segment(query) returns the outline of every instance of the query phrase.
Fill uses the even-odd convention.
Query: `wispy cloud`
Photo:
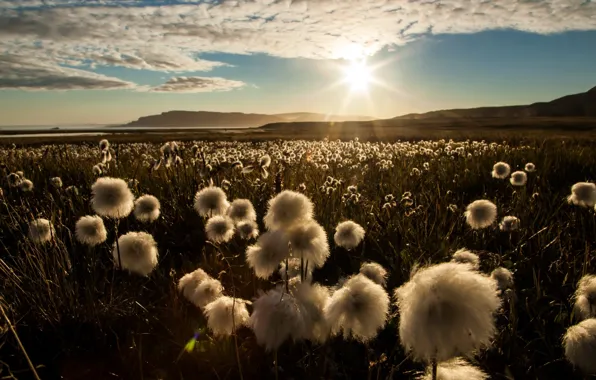
[[[228,91],[240,88],[246,85],[244,82],[217,77],[175,77],[170,79],[165,83],[157,87],[151,89],[152,92],[175,92],[190,93],[205,92]]]

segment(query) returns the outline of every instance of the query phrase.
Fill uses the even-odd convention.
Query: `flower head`
[[[535,165],[532,163],[530,162],[525,165],[525,171],[528,172],[534,172],[536,169]]]
[[[149,275],[157,265],[158,254],[157,245],[152,235],[144,232],[130,232],[118,238],[118,244],[114,244],[113,251],[113,259],[115,264],[118,265],[121,263],[122,268],[143,276]]]
[[[594,359],[596,356],[596,319],[592,318],[583,321],[576,325],[569,328],[566,333],[563,339],[563,343],[565,350],[565,356],[570,363],[584,372],[588,374],[596,373],[596,362]]]
[[[116,178],[106,177],[100,177],[92,186],[92,192],[91,205],[93,209],[98,215],[113,218],[124,218],[130,214],[134,206],[134,197],[127,184],[124,180]]]
[[[291,253],[293,257],[300,257],[316,267],[322,267],[329,256],[329,246],[326,233],[323,228],[316,222],[312,220],[298,225],[288,231],[287,235],[290,242]]]
[[[363,263],[360,268],[360,273],[368,278],[377,284],[384,286],[386,285],[387,272],[380,264],[373,262],[369,262],[367,263]]]
[[[22,178],[20,182],[19,183],[19,188],[24,192],[30,192],[33,190],[34,186],[32,181],[28,179]]]
[[[288,190],[284,190],[268,201],[268,210],[263,220],[267,228],[271,230],[276,229],[287,229],[303,223],[312,219],[313,211],[313,204],[306,196],[300,193]]]
[[[225,192],[221,188],[213,186],[203,188],[203,189],[196,193],[194,200],[194,208],[202,217],[210,217],[224,214],[229,206]]]
[[[452,256],[452,262],[463,263],[469,264],[476,270],[478,270],[480,262],[479,256],[468,250],[463,248],[456,251]]]
[[[194,271],[186,274],[182,277],[180,279],[178,283],[178,288],[183,294],[183,295],[187,300],[192,301],[192,297],[196,289],[201,282],[210,277],[205,271],[199,268]]]
[[[511,174],[510,183],[514,186],[522,186],[526,185],[527,181],[527,176],[526,172],[522,171],[516,171]]]
[[[468,205],[464,214],[466,219],[467,224],[473,229],[482,229],[488,227],[494,223],[497,215],[497,209],[496,205],[491,202],[487,200],[476,200]]]
[[[236,226],[236,230],[241,239],[248,240],[257,238],[259,235],[258,224],[254,221],[248,221],[244,221],[238,222]]]
[[[205,231],[208,239],[213,242],[218,243],[227,242],[231,240],[234,234],[234,225],[231,219],[225,216],[218,215],[210,218],[207,222],[205,227]]]
[[[228,217],[232,219],[236,223],[243,221],[256,221],[257,216],[253,206],[251,202],[247,199],[235,199],[230,205],[226,213]]]
[[[578,182],[572,186],[571,191],[571,195],[569,195],[567,199],[569,203],[580,206],[585,207],[594,207],[596,203],[596,186],[594,183],[586,182]]]
[[[513,287],[514,283],[513,274],[508,269],[501,267],[495,269],[491,272],[491,276],[496,282],[497,286],[500,291],[504,291]]]
[[[154,196],[150,195],[143,195],[135,200],[134,205],[134,214],[137,220],[144,222],[152,222],[158,219],[160,212],[160,203],[158,199]]]
[[[80,218],[75,225],[75,235],[77,240],[81,243],[93,246],[100,244],[106,241],[107,237],[107,232],[102,218],[96,215],[91,216],[89,215]]]
[[[585,275],[579,280],[574,296],[575,301],[574,310],[579,319],[596,318],[596,275]]]
[[[49,220],[43,218],[39,218],[30,222],[29,225],[28,235],[30,240],[37,244],[45,243],[51,240],[55,234],[55,231],[53,226]]]
[[[236,299],[225,296],[221,296],[205,306],[204,310],[204,314],[207,319],[207,324],[216,336],[229,336],[240,327],[248,325],[249,319],[250,317],[246,305],[247,301],[240,299]]]
[[[503,231],[508,232],[513,231],[519,229],[520,225],[520,221],[517,217],[513,216],[505,216],[499,225],[500,230]]]
[[[496,162],[498,163],[494,164],[492,173],[491,173],[493,178],[504,179],[508,177],[511,171],[510,167],[507,163],[503,162]]]
[[[201,281],[196,287],[191,295],[189,300],[196,306],[200,308],[204,308],[208,304],[212,302],[222,296],[223,287],[220,281],[208,276]]]
[[[281,229],[267,232],[260,236],[255,245],[249,246],[246,252],[246,261],[250,268],[254,269],[256,276],[262,278],[268,278],[278,267],[281,261],[285,259],[289,254],[289,250],[288,245],[289,241],[287,236]]]
[[[50,178],[50,183],[56,188],[61,188],[63,185],[63,183],[60,177],[54,177]]]
[[[352,221],[345,221],[338,224],[334,236],[334,240],[337,245],[349,250],[356,248],[360,243],[364,239],[365,231],[360,225]]]

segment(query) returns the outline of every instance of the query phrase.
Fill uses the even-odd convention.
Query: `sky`
[[[442,109],[521,104],[550,100],[568,94],[582,92],[596,86],[596,1],[590,0],[183,0],[0,0],[0,125],[72,125],[121,123],[171,110],[197,110],[258,113],[313,112],[387,118],[409,113]]]

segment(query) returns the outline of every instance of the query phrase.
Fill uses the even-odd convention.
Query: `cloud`
[[[32,61],[26,57],[14,56],[0,56],[0,89],[16,89],[37,91],[42,90],[90,90],[131,89],[137,87],[132,83],[87,71],[64,67],[57,66],[50,63],[38,62]]]
[[[151,89],[152,92],[171,92],[188,93],[229,91],[245,86],[244,82],[217,77],[175,77],[170,79],[162,85]]]

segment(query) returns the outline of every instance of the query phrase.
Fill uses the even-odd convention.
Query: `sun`
[[[352,60],[348,66],[344,67],[344,82],[350,85],[352,91],[362,92],[366,92],[369,88],[369,84],[373,81],[372,72],[371,68],[367,64],[365,60]]]

